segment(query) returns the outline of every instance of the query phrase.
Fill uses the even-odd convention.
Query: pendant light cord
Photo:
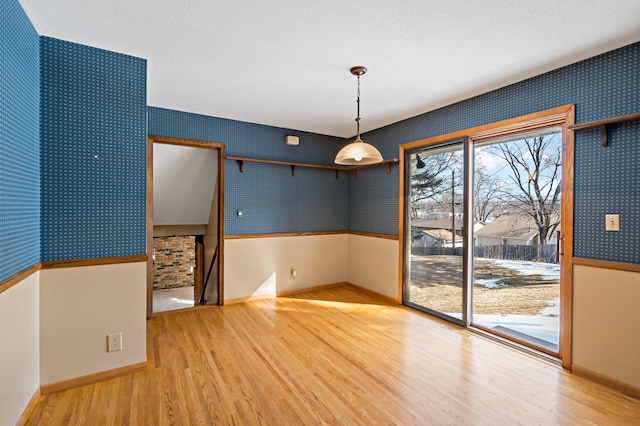
[[[356,141],[361,141],[360,134],[360,74],[358,74],[357,77],[357,116],[355,120],[357,124],[357,134]]]
[[[342,148],[336,156],[334,161],[336,164],[345,165],[356,166],[374,164],[382,162],[383,158],[379,151],[374,146],[367,143],[362,140],[360,134],[360,77],[367,72],[367,68],[363,66],[355,66],[350,69],[351,74],[357,77],[357,116],[355,120],[357,125],[357,135],[355,140]]]

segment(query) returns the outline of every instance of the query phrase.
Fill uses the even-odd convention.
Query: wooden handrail
[[[602,146],[607,148],[608,144],[608,138],[606,125],[611,124],[616,124],[640,120],[640,113],[632,113],[613,117],[585,122],[577,124],[569,125],[567,128],[574,131],[577,130],[587,129],[599,127],[601,129],[602,139]]]
[[[208,283],[215,263],[217,256],[218,246],[216,246],[214,252],[211,263],[206,276],[201,293],[198,299],[200,305],[202,305],[206,304],[205,294]]]

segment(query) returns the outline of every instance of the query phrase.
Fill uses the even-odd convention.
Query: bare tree
[[[505,143],[500,143],[492,146],[493,151],[507,162],[509,170],[510,189],[500,189],[503,200],[507,202],[515,209],[533,218],[538,228],[539,244],[544,244],[548,242],[559,225],[560,217],[561,177],[561,142],[558,134],[547,134]]]
[[[474,221],[485,223],[491,217],[495,218],[501,215],[505,210],[501,208],[500,197],[501,188],[498,179],[488,173],[486,166],[480,164],[475,167],[474,179],[473,206]]]
[[[424,162],[423,168],[418,168],[416,173],[411,173],[411,191],[410,195],[411,201],[411,217],[416,218],[419,206],[427,201],[440,201],[443,194],[447,195],[450,191],[450,177],[448,172],[451,168],[458,160],[459,154],[456,152],[451,152],[425,156],[420,160]]]

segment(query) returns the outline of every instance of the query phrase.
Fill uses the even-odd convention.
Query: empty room
[[[386,2],[382,1],[266,2],[113,2],[5,0],[0,13],[0,355],[0,425],[174,424],[375,425],[639,424],[640,418],[640,325],[636,316],[640,287],[640,4],[635,0],[564,1]]]

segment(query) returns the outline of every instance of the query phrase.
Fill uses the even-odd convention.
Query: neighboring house
[[[503,215],[488,223],[475,233],[476,241],[476,246],[511,245],[539,245],[539,235],[538,228],[534,219],[528,216]],[[551,241],[556,241],[554,236]]]
[[[427,244],[426,245],[420,244],[420,246],[433,246],[450,247],[451,241],[451,232],[452,222],[450,218],[446,219],[413,219],[411,222],[411,226],[419,230],[426,235],[417,241],[425,242],[430,238],[435,238],[439,241],[449,240],[449,245]],[[456,219],[455,226],[456,241],[462,240],[463,230],[464,225],[462,220]],[[476,233],[486,225],[481,222],[476,222],[473,227],[473,231]],[[449,235],[445,236],[441,231],[446,231]],[[426,231],[434,231],[429,233]]]
[[[421,238],[413,241],[412,245],[415,247],[452,247],[453,235],[450,230],[440,229],[430,229],[426,230],[421,230]],[[463,244],[463,239],[460,235],[455,235],[456,246],[459,247]]]
[[[476,222],[473,227],[474,236],[477,232],[485,226],[486,226],[486,223],[484,222]]]
[[[422,231],[427,230],[446,230],[451,232],[452,226],[452,222],[451,217],[447,219],[415,219],[411,221],[411,226],[415,227]],[[455,231],[456,235],[462,235],[463,222],[456,218],[455,223]]]

